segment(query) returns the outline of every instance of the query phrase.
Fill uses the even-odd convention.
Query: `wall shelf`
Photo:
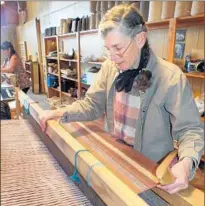
[[[86,63],[91,64],[103,65],[101,64],[104,62],[97,62],[91,61]]]
[[[67,92],[63,92],[61,91],[62,94],[69,97],[70,98],[71,98],[76,101],[77,99],[78,98],[71,97],[71,94]]]
[[[48,89],[51,89],[55,91],[60,92],[60,90],[56,88],[51,87]]]
[[[77,60],[75,59],[68,59],[60,58],[60,62],[61,61],[73,62],[77,63]]]
[[[202,15],[191,16],[183,17],[176,18],[176,25],[177,29],[179,27],[185,27],[195,25],[204,24],[204,14],[200,14]],[[160,20],[155,22],[146,22],[146,24],[149,30],[160,29],[167,28],[167,29],[169,28],[170,20],[175,18],[171,18],[171,19]]]
[[[50,40],[48,39],[52,40],[57,38],[57,35],[53,36],[45,36],[44,39]]]
[[[203,24],[204,26],[204,14],[200,14],[202,15],[190,16],[177,18],[177,27],[184,27],[191,26],[195,26],[196,24],[199,25]]]
[[[76,82],[78,82],[78,80],[70,77],[65,76],[61,74],[61,77],[65,79],[70,80]]]
[[[46,59],[55,60],[59,59],[56,57],[52,57],[46,56]]]
[[[58,74],[49,72],[47,73],[58,77]]]
[[[59,38],[74,37],[75,38],[77,34],[77,32],[73,33],[70,33],[58,35]]]
[[[200,72],[201,73],[185,73],[186,76],[189,77],[197,78],[204,79],[204,73]]]

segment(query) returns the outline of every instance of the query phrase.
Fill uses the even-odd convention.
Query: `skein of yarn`
[[[113,1],[108,1],[108,9],[111,9],[114,5],[115,7],[115,2]]]
[[[108,6],[108,2],[107,1],[103,1],[103,0],[101,2],[101,11],[103,12],[107,11]]]
[[[95,27],[98,28],[98,26],[101,20],[101,12],[97,12],[96,15],[96,23]]]
[[[177,17],[190,16],[191,9],[192,3],[193,2],[187,1],[176,1],[175,10],[174,17],[177,18]]]
[[[191,14],[192,16],[202,14],[204,13],[204,1],[193,1],[191,10]]]
[[[164,1],[162,7],[161,19],[165,19],[172,18],[174,16],[175,6],[176,2],[174,1]]]
[[[91,13],[95,13],[96,11],[96,6],[97,2],[95,1],[90,1],[90,11]]]
[[[137,1],[131,4],[136,7],[139,11],[140,9],[140,1]]]
[[[96,11],[99,12],[101,11],[101,1],[97,1],[96,6]]]
[[[151,2],[147,1],[141,1],[140,4],[140,12],[142,15],[145,21],[148,21],[149,9],[149,3]]]
[[[119,1],[115,1],[115,6],[121,4],[123,2]]]
[[[149,11],[148,22],[157,21],[161,19],[162,3],[164,2],[156,1],[150,1]]]
[[[95,28],[96,24],[96,13],[94,13],[90,15],[90,29],[95,29],[96,27]]]

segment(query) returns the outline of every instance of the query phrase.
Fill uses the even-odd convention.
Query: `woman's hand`
[[[158,187],[164,190],[170,194],[173,194],[179,192],[179,191],[187,188],[188,186],[190,174],[193,163],[192,159],[188,157],[186,157],[184,158],[173,166],[171,169],[171,171],[173,175],[176,179],[175,179],[174,183],[167,185],[159,185],[156,187]]]
[[[47,131],[46,130],[47,125],[47,121],[53,119],[57,119],[61,116],[59,116],[59,112],[56,110],[46,110],[42,112],[39,116],[40,125],[42,129],[43,132]]]

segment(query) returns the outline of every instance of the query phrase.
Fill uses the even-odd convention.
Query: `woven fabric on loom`
[[[153,174],[156,169],[157,164],[150,160],[144,157],[129,147],[120,143],[116,141],[107,133],[103,132],[99,127],[99,126],[93,123],[85,122],[85,129],[81,126],[82,124],[75,122],[73,122],[68,124],[62,125],[74,138],[87,149],[88,149],[101,161],[119,178],[126,184],[128,185],[138,194],[152,188],[156,186],[156,178]],[[147,176],[142,173],[146,172]]]
[[[89,201],[74,183],[70,181],[68,177],[61,168],[32,128],[26,120],[6,120],[1,122],[1,205],[8,206],[25,206],[23,205],[35,206],[39,205],[48,206],[56,205],[61,206],[89,206],[93,205]]]

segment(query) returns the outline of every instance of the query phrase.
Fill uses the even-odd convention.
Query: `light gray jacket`
[[[152,85],[144,92],[140,92],[141,102],[141,106],[139,116],[139,120],[136,120],[136,131],[134,148],[153,160],[158,161],[166,155],[169,151],[173,150],[173,139],[178,141],[179,147],[179,158],[188,157],[192,157],[198,164],[202,155],[204,146],[203,133],[203,129],[199,113],[192,95],[189,83],[182,71],[175,65],[156,57],[152,52],[149,62],[146,68],[152,72]],[[80,100],[67,107],[67,111],[62,118],[68,122],[75,121],[90,121],[99,118],[105,111],[108,132],[113,134],[113,102],[115,94],[115,79],[118,74],[118,70],[114,64],[110,60],[106,60],[103,64],[96,78],[94,83],[87,92],[84,100]]]

